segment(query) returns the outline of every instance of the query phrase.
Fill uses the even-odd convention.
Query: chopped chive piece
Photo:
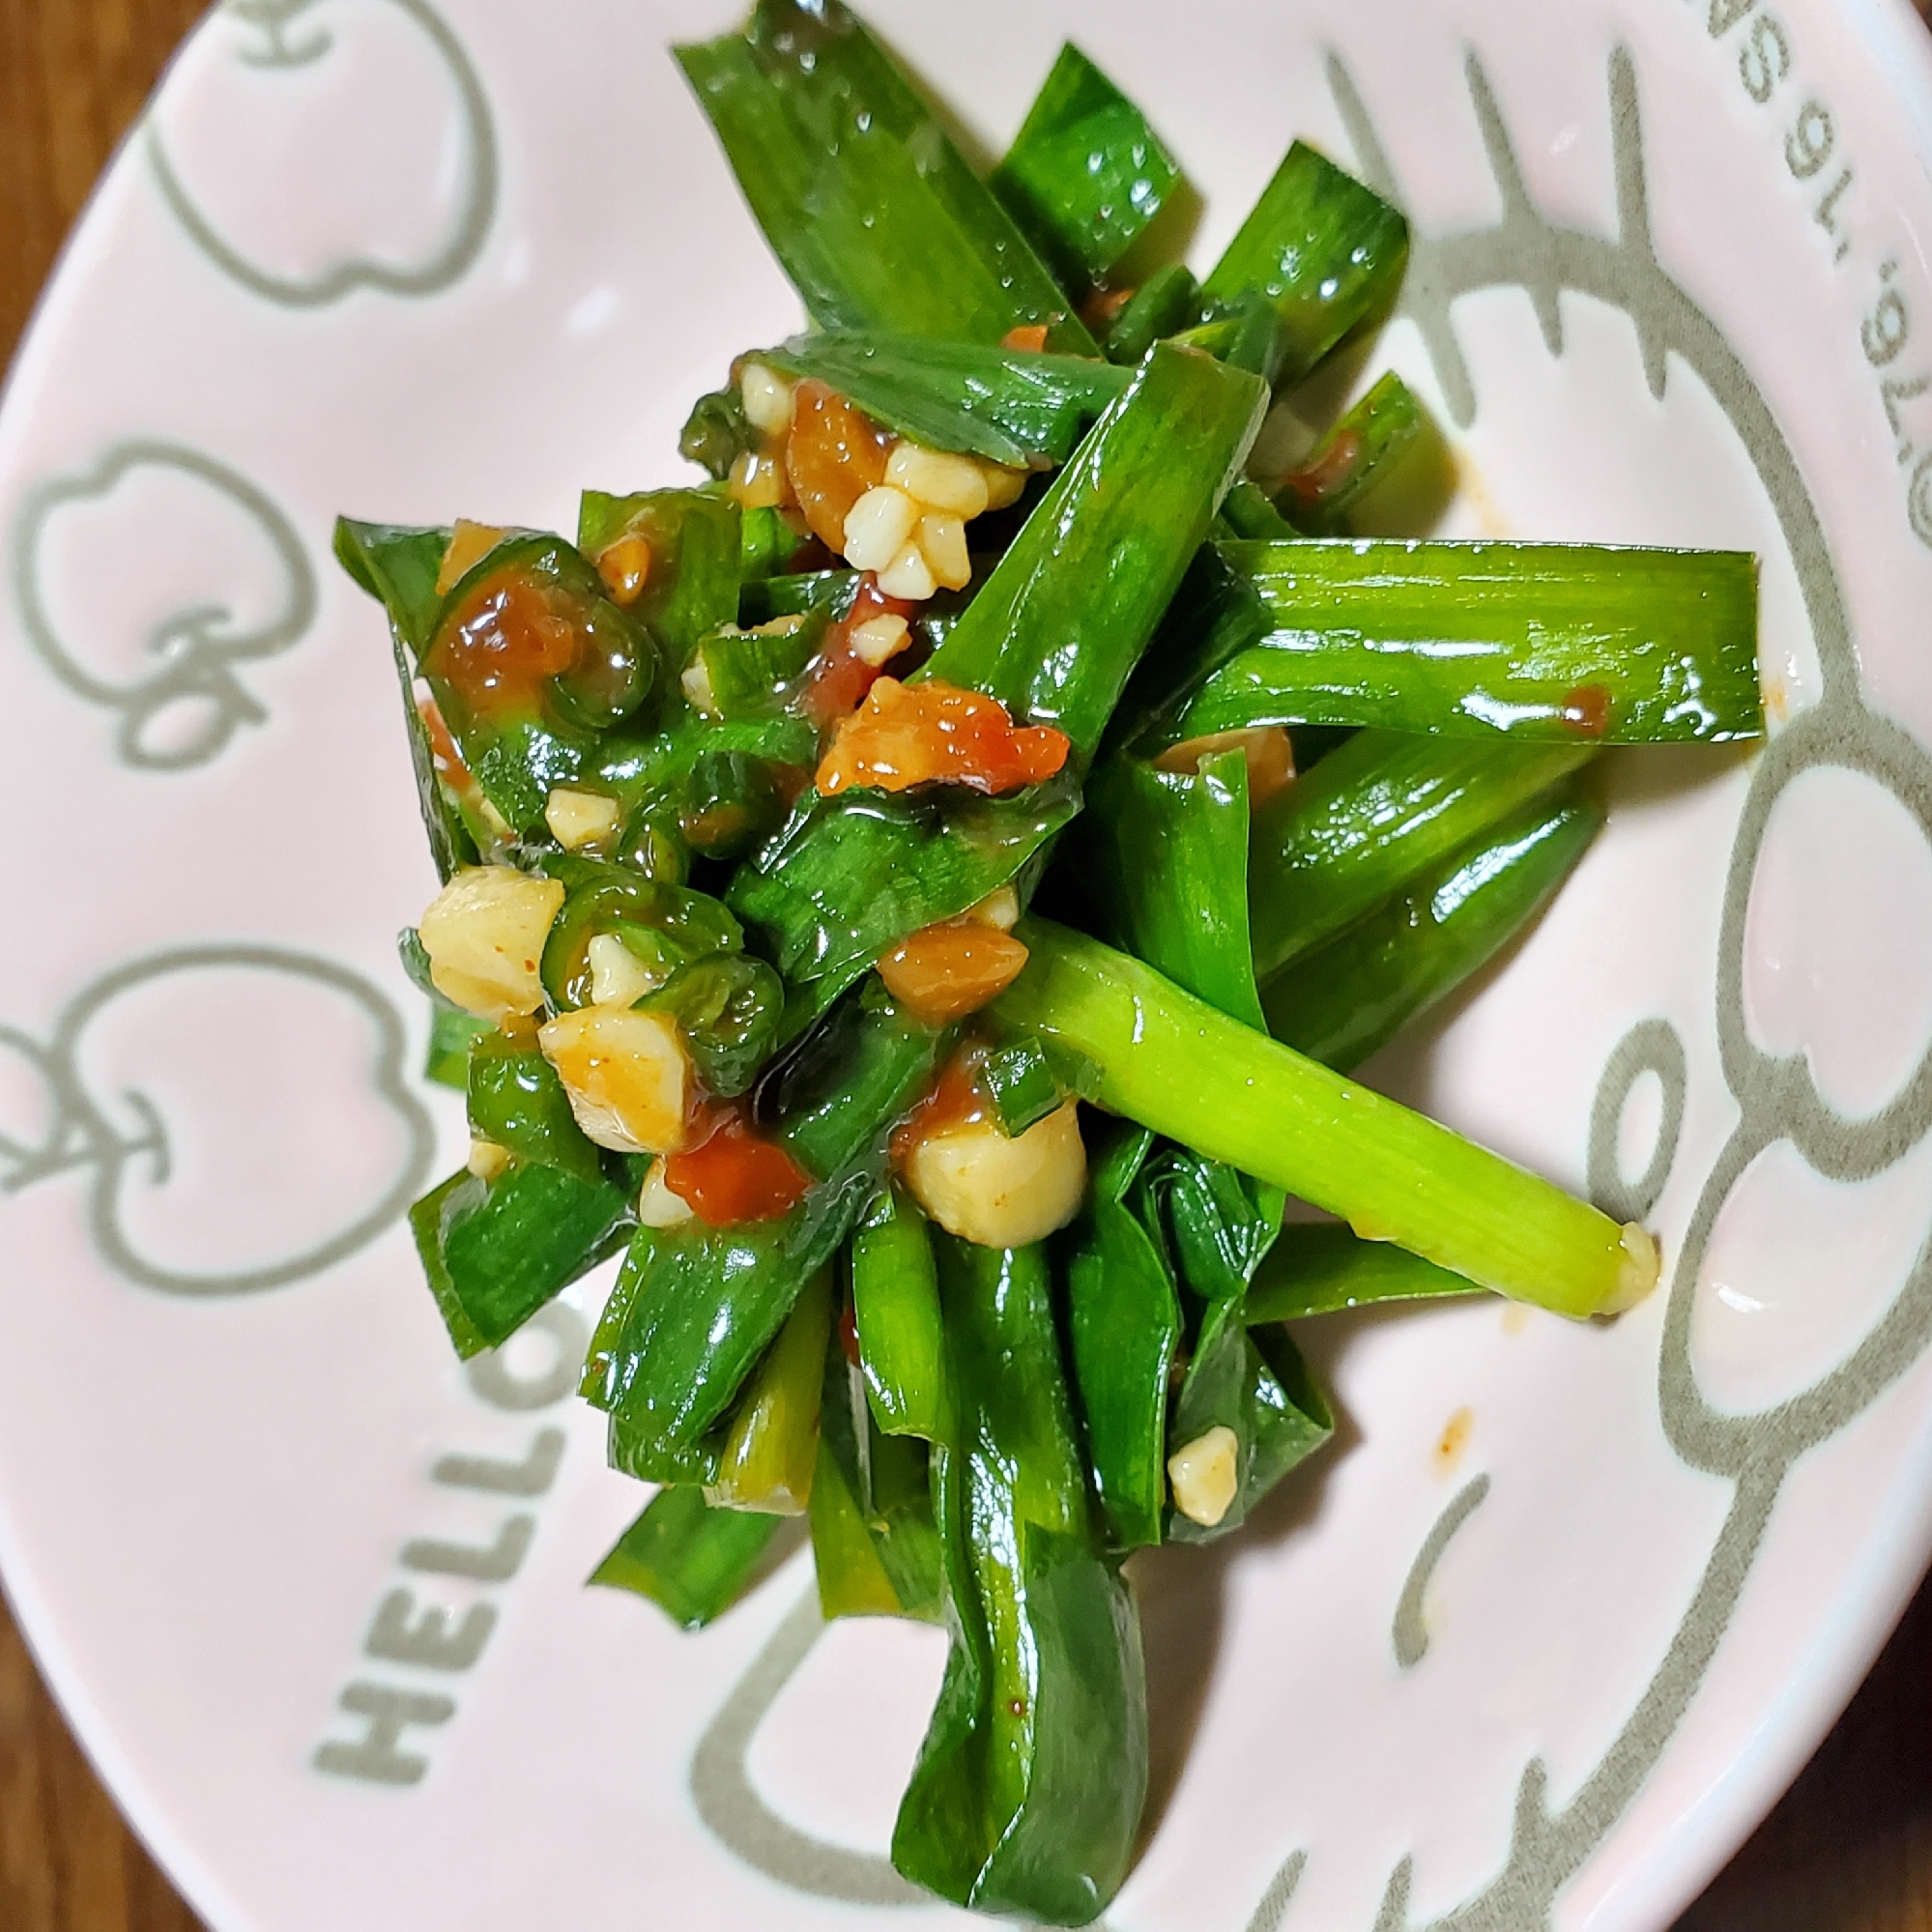
[[[818,1450],[820,1399],[832,1300],[830,1273],[822,1269],[803,1287],[778,1335],[754,1374],[719,1452],[717,1472],[705,1486],[707,1503],[780,1515],[803,1514],[809,1498]]]
[[[853,1312],[863,1378],[874,1418],[887,1434],[937,1438],[945,1425],[945,1367],[936,1269],[928,1225],[920,1210],[895,1188],[887,1187],[853,1237],[851,1254]]]
[[[1531,802],[1419,876],[1384,905],[1269,981],[1261,999],[1269,1030],[1278,1040],[1340,1071],[1350,1071],[1493,958],[1535,918],[1580,858],[1602,822],[1601,808],[1571,786],[1564,786]]]
[[[1139,364],[1157,340],[1176,334],[1199,320],[1202,297],[1197,280],[1183,265],[1171,264],[1157,270],[1131,297],[1116,315],[1104,344],[1110,360],[1132,367]]]
[[[1068,299],[992,191],[975,176],[931,110],[858,19],[838,0],[758,0],[741,32],[675,50],[765,236],[819,326],[996,343],[1015,327],[1048,324],[1051,347],[1094,354],[1092,338],[1067,308]]]
[[[1053,724],[1070,735],[1081,760],[1092,755],[1129,676],[1208,529],[1258,429],[1266,399],[1260,383],[1181,349],[1158,344],[1037,508],[976,598],[922,674],[990,693],[1029,722]]]
[[[468,1056],[466,1091],[472,1135],[503,1147],[516,1157],[557,1168],[592,1187],[604,1178],[598,1149],[582,1132],[555,1068],[534,1046],[524,1048],[492,1028],[476,1042]]]
[[[1251,292],[1265,298],[1280,323],[1278,382],[1297,382],[1359,324],[1387,307],[1394,299],[1407,256],[1407,224],[1400,215],[1372,191],[1300,141],[1293,145],[1256,205],[1203,286],[1211,303],[1228,304]]]
[[[1015,1139],[1062,1104],[1066,1095],[1040,1042],[1023,1037],[993,1051],[979,1068],[978,1081],[993,1101],[1002,1131]]]
[[[561,1290],[617,1249],[633,1225],[629,1197],[606,1181],[587,1182],[551,1166],[518,1162],[492,1181],[462,1169],[415,1203],[409,1218],[425,1273],[459,1356],[466,1359],[502,1343]]]
[[[429,1081],[463,1091],[467,1088],[473,1046],[497,1030],[491,1023],[462,1011],[438,997],[431,1002],[429,1039],[425,1057],[424,1076]]]
[[[824,1358],[818,1466],[809,1509],[822,1609],[826,1618],[883,1614],[937,1623],[941,1617],[940,1553],[932,1504],[927,1446],[923,1441],[885,1435],[869,1411],[865,1385],[835,1338]]]
[[[1262,983],[1363,917],[1418,875],[1595,757],[1594,745],[1554,742],[1526,744],[1364,731],[1347,741],[1254,816],[1249,877],[1251,933],[1256,975]]]
[[[1416,444],[1427,426],[1422,409],[1398,374],[1386,372],[1295,468],[1273,485],[1274,503],[1283,518],[1307,534],[1318,534],[1344,528],[1348,514]],[[1241,534],[1254,537],[1265,533],[1249,529]]]
[[[1323,1224],[1284,1226],[1250,1286],[1242,1318],[1253,1326],[1387,1302],[1468,1298],[1485,1293],[1477,1284],[1389,1242],[1364,1240],[1342,1225]]]
[[[1260,486],[1244,477],[1229,492],[1220,514],[1227,532],[1236,539],[1269,541],[1290,539],[1297,533]]]
[[[1071,292],[1105,282],[1110,273],[1153,220],[1181,176],[1180,171],[1137,106],[1071,42],[1063,47],[1012,146],[988,184]]]
[[[759,1581],[782,1521],[778,1517],[709,1507],[697,1487],[680,1485],[663,1487],[587,1580],[594,1585],[627,1590],[657,1602],[680,1629],[701,1629],[734,1605]]]
[[[1350,539],[1221,543],[1218,554],[1254,595],[1247,620],[1255,628],[1188,700],[1170,728],[1178,738],[1262,724],[1377,726],[1389,730],[1596,743],[1716,742],[1763,735],[1758,671],[1756,561],[1749,554],[1534,544]]]
[[[580,499],[578,546],[593,561],[624,537],[640,537],[648,547],[648,571],[630,611],[647,625],[676,665],[683,662],[702,636],[736,619],[742,569],[742,514],[734,500],[702,490],[666,489],[620,497],[592,491]]]
[[[1046,1251],[975,1248],[942,1233],[935,1235],[955,1392],[953,1434],[934,1450],[937,1520],[944,1556],[952,1643],[941,1692],[896,1820],[891,1855],[901,1872],[956,1902],[994,1914],[1062,1924],[1087,1923],[1125,1875],[1143,1799],[1147,1758],[1144,1671],[1135,1604],[1097,1538],[1061,1356]]]
[[[989,1010],[1001,1024],[1070,1043],[1103,1069],[1100,1105],[1341,1217],[1370,1238],[1391,1240],[1495,1291],[1578,1318],[1621,1311],[1652,1289],[1658,1274],[1655,1243],[1639,1229],[1620,1227],[1598,1210],[1401,1106],[1356,1084],[1229,1019],[1124,954],[1036,917],[1018,929],[1031,955],[1020,978]]]
[[[1161,1244],[1124,1201],[1154,1141],[1151,1134],[1121,1123],[1094,1161],[1088,1210],[1076,1226],[1067,1264],[1066,1294],[1070,1366],[1086,1433],[1089,1467],[1112,1542],[1117,1548],[1129,1549],[1162,1542],[1166,1492],[1167,1422],[1172,1367],[1181,1339],[1183,1317],[1170,1268]]]
[[[757,358],[789,374],[817,377],[837,389],[883,426],[936,449],[972,454],[1009,467],[1024,468],[1036,461],[1057,466],[1069,459],[1080,438],[1132,381],[1132,370],[1086,357],[1008,350],[981,343],[827,332],[797,337]]]

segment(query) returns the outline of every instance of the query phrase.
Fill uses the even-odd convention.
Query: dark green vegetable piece
[[[750,630],[740,630],[735,622],[708,634],[698,647],[715,711],[728,720],[772,710],[822,643],[829,619],[823,610],[781,617]],[[735,609],[739,599],[735,583],[732,591]]]
[[[1237,539],[1271,541],[1294,537],[1297,533],[1259,486],[1248,478],[1243,478],[1230,490],[1220,513],[1224,533]]]
[[[497,1030],[490,1022],[470,1015],[439,998],[431,1007],[430,1033],[423,1073],[425,1079],[462,1091],[467,1089],[469,1060],[474,1044]]]
[[[560,1291],[620,1247],[634,1225],[629,1196],[606,1181],[588,1182],[554,1167],[519,1162],[491,1182],[460,1169],[411,1208],[411,1226],[427,1278],[458,1354],[465,1359],[500,1344]]]
[[[1172,1366],[1181,1341],[1182,1315],[1168,1261],[1158,1239],[1124,1201],[1155,1139],[1144,1131],[1122,1123],[1092,1164],[1089,1203],[1072,1237],[1066,1266],[1067,1318],[1070,1363],[1085,1432],[1089,1465],[1113,1545],[1123,1550],[1162,1541],[1166,1489],[1167,1417]]]
[[[1208,542],[1196,553],[1149,646],[1136,669],[1107,734],[1108,748],[1128,747],[1146,758],[1189,735],[1180,730],[1180,719],[1199,687],[1217,669],[1266,634],[1266,618],[1254,586],[1228,563],[1219,542]],[[1258,492],[1242,478],[1231,487],[1224,500],[1223,518],[1229,504],[1250,507]]]
[[[466,818],[463,801],[438,777],[427,727],[415,694],[416,663],[429,641],[440,601],[434,589],[450,533],[447,529],[409,529],[362,524],[341,517],[335,527],[333,546],[338,561],[357,585],[383,603],[389,617],[393,654],[421,817],[438,878],[446,882],[459,867],[476,863],[492,839],[488,828]]]
[[[735,622],[742,573],[741,513],[735,500],[705,491],[673,489],[620,496],[586,491],[580,502],[578,546],[593,562],[622,537],[639,536],[649,546],[649,568],[637,601],[628,608],[656,637],[673,668],[682,665],[702,638],[717,627]]]
[[[731,1099],[744,1092],[772,1052],[782,1015],[785,991],[777,973],[763,961],[741,954],[719,954],[681,966],[661,989],[634,1002],[637,1011],[663,1013],[676,1021],[705,1089],[714,1097]]]
[[[1108,760],[1094,774],[1089,810],[1081,819],[1074,840],[1092,907],[1107,937],[1205,1000],[1250,1024],[1260,1024],[1249,935],[1248,891],[1250,819],[1247,760],[1239,750],[1203,756],[1195,774],[1163,771],[1127,755]]]
[[[824,1356],[818,1467],[814,1479],[810,1514],[822,1609],[825,1616],[888,1615],[937,1622],[941,1618],[942,1582],[939,1542],[932,1506],[928,1451],[924,1442],[882,1432],[869,1410],[866,1385],[835,1337]]]
[[[469,1120],[473,1135],[500,1145],[518,1158],[558,1169],[591,1187],[605,1178],[598,1151],[579,1127],[559,1076],[540,1051],[521,1047],[493,1028],[476,1040],[469,1054],[467,1087]]]
[[[1261,1001],[1273,1036],[1312,1057],[1344,1072],[1360,1064],[1415,1018],[1485,965],[1536,917],[1581,856],[1602,822],[1601,807],[1572,786],[1563,786],[1526,805],[1415,879],[1392,899],[1270,981]]]
[[[1626,1309],[1656,1285],[1656,1245],[1637,1228],[1621,1228],[1599,1211],[1398,1104],[1356,1084],[1219,1013],[1136,960],[1068,929],[1030,916],[1017,930],[1030,956],[1018,980],[986,1011],[992,1024],[1009,1032],[1031,1032],[1083,1053],[1101,1071],[1099,1105],[1349,1221],[1359,1231],[1391,1240],[1503,1294],[1579,1318]]]
[[[723,1446],[730,1425],[726,1420],[696,1442],[681,1445],[668,1442],[625,1416],[612,1415],[607,1433],[607,1458],[610,1468],[638,1481],[671,1485],[709,1485],[717,1476]]]
[[[1756,560],[1746,553],[1617,549],[1550,544],[1453,543],[1341,539],[1223,544],[1220,554],[1254,591],[1259,629],[1202,684],[1174,721],[1174,735],[1183,738],[1254,724],[1325,724],[1599,743],[1721,741],[1763,734],[1756,650]]]
[[[709,1507],[697,1486],[674,1485],[661,1489],[588,1579],[591,1584],[627,1590],[657,1602],[680,1629],[693,1631],[708,1625],[745,1596],[764,1572],[781,1518]]]
[[[973,1909],[1062,1924],[1086,1924],[1107,1905],[1126,1872],[1144,1798],[1147,1761],[1144,1676],[1136,1610],[1114,1569],[1099,1547],[1062,1367],[1047,1261],[1041,1249],[1006,1253],[967,1246],[940,1233],[936,1238],[954,1387],[955,1433],[933,1452],[953,1642],[937,1705],[898,1815],[893,1860],[907,1877]]]
[[[1281,332],[1279,381],[1297,382],[1357,326],[1392,303],[1407,257],[1407,223],[1393,207],[1303,143],[1296,141],[1248,218],[1203,285],[1208,302],[1226,304],[1251,292],[1264,296],[1278,316]]]
[[[393,631],[412,667],[430,646],[444,600],[436,588],[451,534],[450,527],[423,528],[366,524],[344,517],[336,519],[332,544],[337,561],[359,587],[384,604]]]
[[[792,375],[818,377],[842,393],[883,426],[934,448],[973,454],[1011,467],[1065,463],[1085,430],[1129,385],[1131,370],[1086,357],[1009,350],[982,343],[830,332],[796,337],[775,350],[761,352],[757,359]]]
[[[720,1445],[716,1471],[706,1485],[706,1498],[713,1504],[775,1514],[802,1515],[808,1504],[818,1458],[821,1396],[832,1308],[830,1269],[821,1269],[802,1288],[778,1334],[752,1375]]]
[[[829,622],[846,615],[860,580],[860,573],[843,567],[790,575],[779,575],[756,582],[747,582],[741,589],[737,622],[743,626],[754,627],[783,617],[823,614]]]
[[[1509,815],[1595,756],[1595,746],[1572,741],[1526,744],[1362,731],[1257,813],[1253,821],[1249,888],[1254,968],[1262,983],[1351,925],[1423,871]]]
[[[1093,354],[1092,338],[1067,311],[1067,299],[1006,212],[962,158],[939,122],[862,24],[837,0],[759,0],[741,33],[675,50],[767,240],[820,328],[884,332],[944,339],[996,342],[1016,326],[1049,324],[1051,347]]]
[[[699,1442],[721,1417],[789,1313],[803,1283],[831,1260],[879,1187],[887,1135],[928,1081],[945,1038],[905,1021],[889,1001],[857,1008],[838,1033],[839,1053],[822,1093],[799,1092],[773,1132],[806,1172],[822,1177],[784,1218],[712,1230],[697,1223],[677,1230],[638,1230],[593,1341],[583,1391],[592,1402],[615,1413],[637,1439],[675,1448]]]
[[[492,1023],[470,1014],[455,1006],[434,986],[429,958],[415,928],[406,928],[397,936],[398,957],[406,975],[424,995],[430,1010],[430,1029],[423,1072],[426,1079],[461,1091],[467,1088],[469,1053],[474,1041],[497,1030]]]
[[[1180,170],[1133,102],[1071,43],[1065,44],[1012,146],[988,184],[1072,294],[1105,283],[1110,272],[1152,221],[1179,179]]]
[[[757,930],[793,991],[788,1035],[824,1010],[900,938],[923,926],[960,914],[1022,873],[1054,832],[1071,821],[1079,807],[1079,787],[1071,771],[1043,784],[995,799],[957,787],[933,787],[893,794],[858,790],[827,799],[813,792],[784,830],[739,869],[727,892],[728,905]]]
[[[817,759],[817,732],[808,720],[788,713],[721,721],[688,709],[666,730],[643,737],[616,731],[604,742],[592,773],[599,783],[634,803],[660,802],[674,793],[702,758],[721,752],[740,752],[778,764],[812,764]]]
[[[949,637],[920,674],[990,693],[1029,723],[1052,723],[1070,735],[1082,762],[1093,754],[1125,684],[1252,445],[1267,402],[1262,384],[1208,359],[1159,344],[1055,482]]]
[[[945,1431],[946,1375],[936,1264],[925,1216],[894,1186],[882,1191],[853,1236],[851,1252],[853,1312],[864,1388],[878,1427],[886,1433],[936,1439]]]
[[[1227,1427],[1235,1437],[1235,1491],[1224,1514],[1211,1522],[1197,1521],[1175,1507],[1168,1510],[1165,1532],[1170,1542],[1202,1543],[1232,1532],[1283,1475],[1326,1443],[1333,1431],[1332,1415],[1285,1331],[1277,1328],[1250,1328],[1246,1292],[1209,1304],[1169,1427],[1169,1453],[1178,1453],[1217,1427]]]
[[[1381,481],[1423,434],[1427,422],[1421,407],[1398,374],[1386,372],[1315,447],[1302,463],[1273,484],[1274,502],[1283,517],[1306,534],[1319,534],[1343,529],[1349,512]],[[1251,529],[1240,532],[1245,537],[1275,536],[1279,533]]]
[[[1284,1226],[1250,1284],[1243,1314],[1249,1324],[1257,1325],[1387,1302],[1471,1297],[1485,1292],[1473,1283],[1389,1243],[1363,1240],[1340,1223]]]
[[[1200,288],[1190,272],[1181,264],[1171,264],[1155,271],[1118,311],[1106,337],[1105,348],[1110,360],[1129,366],[1139,365],[1156,340],[1178,333],[1198,321],[1201,305]]]
[[[548,998],[562,1011],[591,1004],[590,940],[602,934],[617,936],[644,966],[667,978],[687,963],[716,955],[740,953],[744,939],[738,923],[720,902],[706,894],[642,874],[626,866],[559,852],[544,857],[545,872],[564,884],[567,896],[551,928],[540,964],[540,974]]]
[[[724,481],[741,456],[759,450],[762,439],[745,415],[740,390],[735,385],[702,395],[694,406],[678,437],[679,454],[706,470],[715,480]]]
[[[978,1070],[977,1083],[992,1101],[1002,1131],[1015,1139],[1063,1104],[1068,1095],[1044,1049],[1038,1040],[1022,1038],[991,1051]]]
[[[771,836],[787,821],[789,790],[777,762],[752,751],[719,746],[699,750],[676,793],[680,836],[697,853],[715,860],[735,860]]]
[[[1136,1183],[1135,1203],[1146,1225],[1162,1231],[1183,1286],[1198,1301],[1211,1304],[1237,1300],[1275,1239],[1281,1225],[1283,1202],[1280,1189],[1266,1186],[1232,1168],[1182,1146],[1163,1146],[1146,1164]]]
[[[740,530],[740,551],[741,607],[743,587],[792,571],[815,541],[808,533],[800,534],[779,507],[756,506],[742,511]]]
[[[1176,343],[1206,353],[1232,366],[1254,374],[1272,387],[1283,376],[1287,351],[1286,338],[1275,306],[1263,295],[1252,291],[1209,303],[1206,318],[1170,338]]]

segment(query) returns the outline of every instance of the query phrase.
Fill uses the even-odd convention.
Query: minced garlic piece
[[[1076,1102],[1070,1100],[1019,1136],[1009,1138],[991,1120],[946,1125],[917,1141],[903,1160],[906,1183],[929,1217],[958,1238],[995,1248],[1026,1247],[1068,1224],[1078,1212],[1084,1195],[1087,1170]]]
[[[597,1144],[622,1153],[668,1153],[680,1148],[686,1137],[692,1068],[675,1023],[665,1016],[606,1004],[561,1015],[538,1029],[539,1047],[558,1074],[580,1128]]]
[[[430,977],[437,990],[464,1010],[500,1024],[536,1011],[545,999],[538,969],[545,939],[566,894],[561,881],[533,878],[507,866],[478,866],[458,871],[424,911],[417,931],[430,962]]]
[[[611,840],[621,826],[623,815],[620,801],[600,793],[562,786],[551,788],[546,803],[544,819],[552,834],[566,851],[579,851]]]
[[[1171,1455],[1167,1465],[1176,1509],[1187,1518],[1207,1529],[1220,1525],[1236,1497],[1238,1484],[1238,1438],[1230,1427],[1218,1424]]]

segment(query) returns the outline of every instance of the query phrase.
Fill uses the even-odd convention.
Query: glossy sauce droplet
[[[935,679],[908,685],[882,676],[873,685],[862,707],[841,727],[816,776],[819,792],[829,796],[855,785],[897,793],[926,783],[951,783],[995,795],[1046,780],[1062,769],[1071,748],[1067,735],[1049,726],[1016,727],[1005,707],[995,699]]]
[[[448,688],[475,718],[502,719],[538,714],[545,681],[573,670],[580,654],[580,631],[560,597],[513,566],[486,577],[452,614],[422,661],[425,675]]]
[[[1611,695],[1606,686],[1586,683],[1574,688],[1564,697],[1559,715],[1564,726],[1581,737],[1601,738],[1608,730],[1611,720]]]
[[[1462,1456],[1473,1430],[1475,1418],[1471,1407],[1461,1406],[1450,1416],[1432,1452],[1432,1461],[1437,1477],[1445,1479],[1452,1474]]]
[[[792,428],[786,444],[785,461],[793,490],[815,536],[837,556],[844,553],[846,520],[861,497],[885,481],[889,439],[879,425],[822,382],[807,378],[795,387]]]
[[[1309,508],[1314,508],[1350,479],[1363,458],[1362,439],[1352,430],[1345,430],[1336,437],[1331,447],[1319,453],[1314,460],[1287,474],[1283,479],[1283,489],[1292,494],[1297,503]]]
[[[878,970],[888,991],[925,1025],[939,1028],[982,1008],[1011,985],[1025,966],[1029,954],[1024,944],[1008,933],[968,916],[930,926],[912,934],[878,961]]]
[[[735,1110],[713,1115],[714,1124],[708,1136],[665,1160],[664,1184],[710,1226],[721,1227],[783,1218],[810,1189],[811,1179],[781,1145],[757,1134]]]

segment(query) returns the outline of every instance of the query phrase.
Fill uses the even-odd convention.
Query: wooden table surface
[[[1676,1932],[1932,1932],[1932,1584],[1927,1584],[1857,1699],[1789,1795],[1679,1926]],[[61,243],[120,135],[134,116],[170,52],[202,10],[201,0],[0,0],[0,363],[9,358]],[[197,1932],[199,1923],[127,1830],[72,1741],[0,1602],[0,1932]]]

